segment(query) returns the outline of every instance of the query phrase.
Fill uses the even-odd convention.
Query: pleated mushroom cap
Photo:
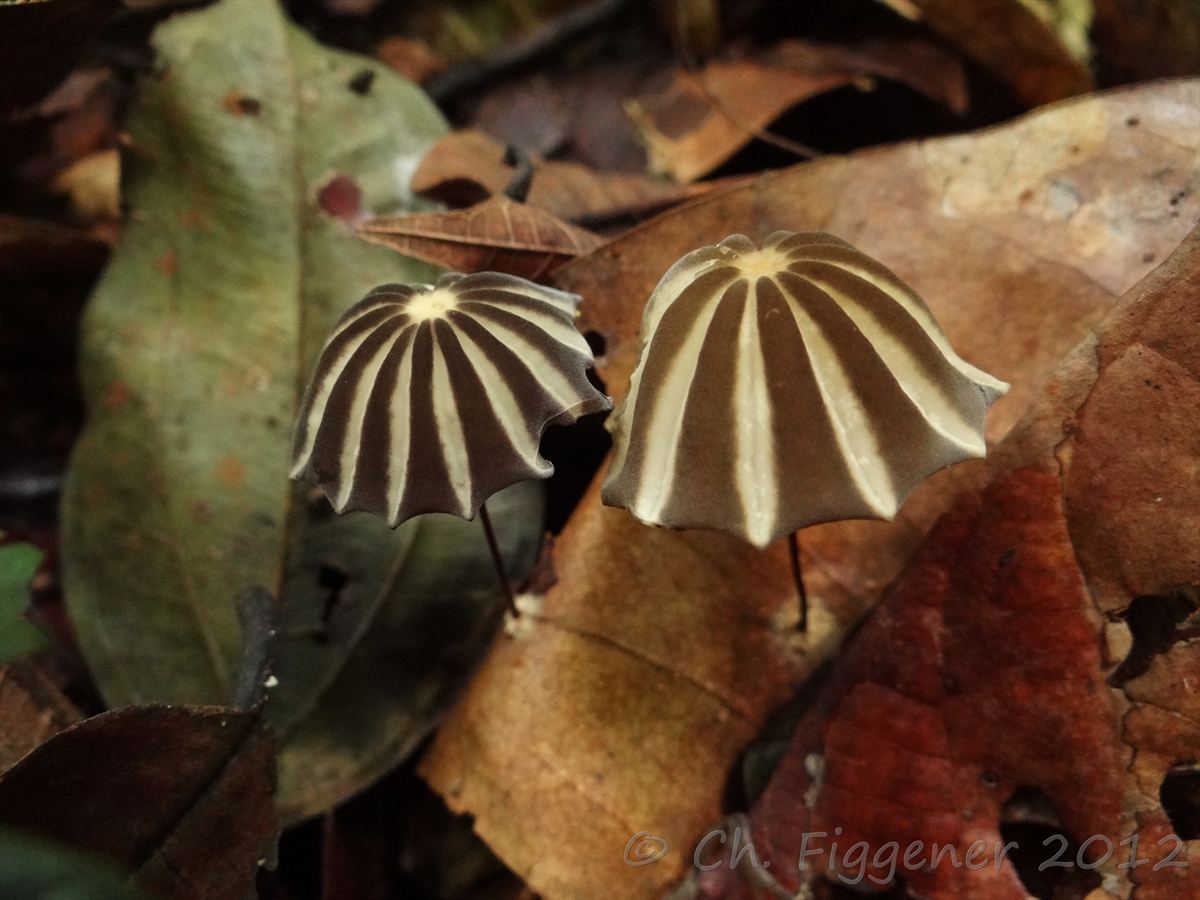
[[[583,414],[611,409],[611,401],[590,384],[585,373],[595,360],[573,321],[580,297],[505,274],[444,275],[436,285],[382,285],[346,312],[325,344],[299,412],[295,436],[292,478],[307,477],[319,483],[338,512],[362,510],[382,516],[394,527],[418,513],[445,512],[472,519],[488,496],[518,481],[551,476],[554,467],[539,454],[540,438],[549,425],[570,423]]]
[[[831,234],[776,232],[758,249],[742,234],[686,255],[664,275],[646,306],[641,328],[639,357],[628,392],[609,422],[616,447],[602,491],[603,503],[625,507],[644,523],[679,528],[709,527],[736,535],[761,548],[806,525],[851,518],[892,518],[905,497],[928,475],[962,459],[984,456],[983,421],[988,408],[1009,387],[957,357],[924,301],[885,267]]]

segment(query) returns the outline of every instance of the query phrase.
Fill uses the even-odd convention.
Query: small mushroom
[[[592,386],[585,375],[594,357],[574,323],[579,297],[506,274],[445,275],[434,285],[383,285],[344,313],[322,351],[299,412],[295,436],[292,478],[308,477],[322,488],[338,513],[363,510],[383,517],[393,528],[421,513],[444,512],[470,519],[479,511],[511,610],[515,608],[484,504],[489,495],[519,481],[550,477],[554,466],[539,454],[540,439],[547,426],[574,422],[580,415],[611,409],[611,401]]]
[[[608,422],[616,447],[601,495],[605,504],[626,507],[640,522],[677,528],[711,528],[731,533],[762,549],[786,534],[792,537],[793,564],[801,600],[801,628],[806,627],[805,604],[794,532],[807,525],[850,518],[893,518],[901,502],[928,475],[957,461],[986,454],[982,426],[988,407],[1009,387],[957,357],[925,303],[890,270],[838,238],[819,232],[775,232],[759,250],[742,234],[686,255],[665,274],[647,303],[641,327],[639,356],[628,393]]]

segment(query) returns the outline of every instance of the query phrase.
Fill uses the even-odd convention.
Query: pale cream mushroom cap
[[[686,255],[666,273],[648,301],[641,326],[639,357],[628,392],[608,422],[616,446],[601,495],[605,504],[626,507],[641,522],[677,528],[710,528],[732,533],[761,548],[806,525],[851,518],[892,518],[907,495],[931,473],[964,459],[986,455],[982,424],[989,407],[1009,386],[958,358],[926,304],[890,270],[840,239],[821,232],[775,232],[759,250],[742,234]]]

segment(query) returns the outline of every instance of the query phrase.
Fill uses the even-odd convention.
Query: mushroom
[[[643,523],[679,528],[711,528],[734,534],[761,549],[788,534],[801,609],[798,628],[806,629],[807,609],[795,532],[806,525],[851,518],[893,518],[901,502],[927,475],[963,459],[986,455],[982,426],[987,409],[1009,386],[958,358],[925,303],[890,270],[840,239],[821,232],[775,232],[759,250],[742,234],[685,255],[664,275],[648,301],[641,325],[639,357],[628,392],[608,422],[616,447],[602,491],[603,503],[625,507]]]
[[[381,516],[394,528],[419,513],[444,512],[472,520],[478,511],[511,613],[518,615],[484,503],[491,494],[521,480],[550,477],[554,466],[540,455],[539,442],[547,426],[574,422],[581,415],[611,409],[611,401],[591,385],[585,373],[595,360],[574,323],[579,297],[513,276],[489,272],[470,275],[446,274],[434,285],[383,285],[345,312],[324,346],[299,411],[295,435],[292,478],[307,477],[319,484],[338,513],[361,510]]]

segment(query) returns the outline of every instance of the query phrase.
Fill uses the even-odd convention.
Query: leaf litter
[[[40,590],[36,613],[54,621],[53,645],[0,674],[0,708],[14,809],[45,800],[70,841],[120,840],[100,772],[72,782],[75,801],[50,789],[46,760],[88,755],[99,731],[139,761],[137,716],[168,745],[189,731],[155,705],[71,724],[100,704],[70,652],[73,623],[106,698],[253,704],[264,698],[280,751],[278,808],[286,821],[335,808],[284,833],[277,870],[263,868],[270,748],[255,744],[252,788],[216,805],[257,838],[226,847],[207,841],[203,800],[157,853],[175,869],[155,886],[172,896],[180,873],[210,896],[288,896],[401,896],[662,895],[690,865],[696,837],[717,826],[756,844],[737,871],[760,897],[794,885],[797,829],[848,827],[863,841],[1010,839],[1032,847],[1053,832],[1095,862],[1097,822],[1153,856],[1175,831],[1195,864],[1195,593],[1192,396],[1196,369],[1183,332],[1154,323],[1155,309],[1185,321],[1190,280],[1174,257],[1123,322],[1086,343],[1121,294],[1168,256],[1197,217],[1199,100],[1194,82],[1158,83],[1061,105],[994,130],[881,148],[760,176],[803,145],[840,150],[1000,122],[1031,106],[1139,76],[1194,73],[1195,22],[1167,0],[1149,17],[1123,0],[1094,4],[993,0],[968,18],[936,0],[851,3],[831,17],[808,5],[745,18],[729,4],[667,0],[648,17],[613,0],[570,9],[536,3],[498,29],[485,0],[455,18],[429,17],[441,7],[318,0],[290,7],[309,31],[424,76],[454,123],[484,129],[447,135],[438,115],[372,59],[317,49],[267,3],[175,15],[158,31],[159,63],[127,27],[105,27],[61,89],[33,69],[17,116],[0,124],[6,177],[0,185],[0,278],[6,279],[0,401],[19,396],[0,442],[0,517],[52,553],[57,479],[12,467],[35,447],[67,448],[79,416],[29,411],[74,389],[29,390],[45,349],[66,347],[75,303],[118,232],[129,231],[86,319],[84,364],[92,421],[67,490],[69,623]],[[958,351],[1016,385],[988,426],[996,457],[938,474],[892,522],[815,526],[800,539],[815,609],[812,634],[799,638],[785,552],[751,557],[716,535],[647,530],[584,490],[605,445],[596,422],[546,442],[556,465],[546,522],[571,521],[545,552],[520,604],[528,613],[500,639],[420,766],[450,804],[416,783],[414,754],[495,633],[500,601],[474,524],[434,519],[407,533],[374,533],[271,474],[269,446],[285,460],[290,404],[333,319],[377,282],[436,279],[436,272],[352,235],[368,217],[429,211],[415,191],[463,208],[500,193],[513,175],[503,144],[537,152],[529,206],[614,238],[553,275],[557,286],[584,292],[582,325],[611,394],[625,392],[643,299],[678,255],[736,232],[825,227],[876,255],[930,299]],[[1058,879],[1015,852],[1000,868],[906,871],[889,895],[1189,896],[1191,868],[1080,869]],[[621,105],[634,97],[673,140],[691,141],[727,118],[715,179],[681,186],[649,175]],[[118,869],[4,828],[5,885],[88,884],[92,896],[134,890]],[[720,93],[718,73],[793,79],[820,58],[854,78],[774,111],[750,90]],[[539,491],[496,502],[512,517],[500,531],[516,570],[531,562],[543,514]],[[710,840],[699,858],[722,865],[675,888],[677,896],[741,896],[748,886],[730,874],[732,847]],[[43,11],[19,11],[34,45],[79,54],[79,34],[57,34]],[[638,831],[670,841],[669,855],[649,867],[623,865]],[[852,873],[843,834],[838,868],[802,887],[824,897]],[[186,795],[192,767],[136,766]],[[135,32],[170,13],[130,2]],[[918,654],[925,634],[943,641],[940,660]],[[114,220],[119,145],[125,223]],[[40,333],[29,310],[45,308],[52,328]],[[669,206],[673,212],[629,232],[625,227]],[[224,660],[215,689],[205,658]],[[652,32],[678,53],[667,65]],[[246,598],[261,615],[238,620]],[[170,55],[191,40],[187,65]],[[36,501],[12,492],[37,483]]]
[[[849,522],[816,526],[800,534],[813,623],[807,640],[794,636],[795,600],[784,547],[773,546],[761,563],[751,564],[743,549],[719,536],[649,530],[599,504],[595,485],[553,548],[558,584],[550,590],[528,639],[498,638],[468,694],[440,729],[420,771],[457,811],[471,813],[480,836],[537,891],[553,896],[642,896],[662,890],[682,875],[690,855],[673,853],[650,867],[625,866],[620,851],[633,834],[646,829],[673,847],[691,847],[719,815],[725,776],[752,733],[824,661],[907,561],[935,520],[967,489],[981,485],[987,465],[979,460],[939,473],[917,489],[894,522]],[[1171,198],[1200,179],[1191,109],[1200,109],[1197,83],[1176,82],[1085,98],[986,132],[814,161],[696,201],[622,235],[561,272],[555,283],[589,297],[579,325],[602,336],[607,350],[596,367],[616,400],[624,393],[635,354],[642,299],[678,255],[740,229],[758,239],[775,230],[821,229],[839,235],[890,266],[926,300],[961,356],[1014,385],[992,410],[985,433],[995,443],[1009,431],[1061,360],[1111,310],[1118,297],[1178,245],[1200,208],[1193,197],[1184,216],[1172,216]],[[1063,213],[1054,204],[1063,183],[1081,186],[1079,205]],[[1138,166],[1126,161],[1136,147]]]

